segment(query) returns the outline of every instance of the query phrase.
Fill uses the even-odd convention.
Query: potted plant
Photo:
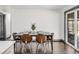
[[[31,27],[31,28],[33,32],[36,28],[35,23],[33,23]]]

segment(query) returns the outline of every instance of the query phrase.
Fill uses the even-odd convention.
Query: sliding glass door
[[[75,16],[74,18],[75,13],[73,12],[69,12],[67,15],[67,41],[72,45],[74,45],[75,40],[75,36],[74,27],[74,22]]]
[[[79,50],[79,7],[74,8],[76,9],[70,9],[69,11],[65,12],[65,17],[66,15],[65,22],[65,35],[66,43],[73,47],[74,48]]]

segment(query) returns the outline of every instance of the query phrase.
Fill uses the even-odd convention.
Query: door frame
[[[77,23],[77,16],[76,18],[77,15],[77,10],[79,10],[79,5],[77,6],[76,6],[64,12],[64,41],[69,45],[79,51],[79,49],[77,47],[77,30],[76,32],[77,28],[76,26],[78,25],[76,25]],[[73,46],[73,45],[68,43],[67,40],[68,40],[67,37],[67,14],[73,12],[74,10],[75,14],[75,18],[76,20],[75,21],[76,23],[74,23],[76,28],[74,30],[76,34],[75,37],[75,46]]]

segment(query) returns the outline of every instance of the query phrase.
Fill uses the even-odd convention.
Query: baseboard
[[[53,42],[64,42],[65,43],[63,39],[54,39]]]

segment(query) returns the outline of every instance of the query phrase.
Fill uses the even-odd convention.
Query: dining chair
[[[45,46],[44,42],[45,44],[46,38],[45,40],[45,35],[41,34],[38,34],[36,37],[37,44],[36,53],[40,53],[39,52],[44,53]],[[38,48],[40,45],[42,45],[41,50],[40,52]],[[42,51],[43,52],[41,52],[41,51]]]
[[[21,36],[21,40],[23,44],[22,45],[22,50],[21,48],[22,53],[30,53],[32,52],[31,42],[32,40],[32,36],[28,34],[24,34]],[[30,47],[31,48],[28,47],[29,45]],[[30,49],[30,52],[29,51]]]
[[[16,39],[16,41],[20,40],[20,36],[15,35],[18,33],[13,33],[13,37],[15,41]]]
[[[14,53],[21,53],[21,45],[20,36],[15,35],[18,33],[13,33],[13,39],[16,41],[14,45]],[[19,47],[19,48],[18,49],[18,47]]]

